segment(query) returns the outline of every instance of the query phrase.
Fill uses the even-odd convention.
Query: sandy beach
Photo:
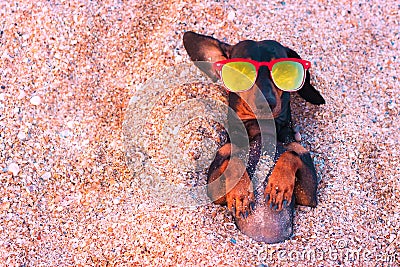
[[[399,3],[395,1],[242,1],[142,1],[0,1],[0,266],[307,266],[400,266],[400,154],[397,146],[400,141],[399,58],[400,42]],[[258,40],[273,39],[291,48],[311,62],[312,84],[321,92],[327,103],[318,107],[306,103],[294,93],[292,99],[294,123],[300,130],[303,145],[311,150],[320,181],[318,189],[318,204],[317,208],[295,207],[294,236],[285,242],[271,245],[254,241],[236,229],[231,216],[225,208],[212,204],[190,207],[172,206],[162,203],[142,186],[141,170],[132,170],[127,163],[123,132],[123,124],[130,101],[141,97],[144,85],[169,68],[191,63],[182,43],[183,33],[189,30],[212,36],[231,45],[246,39]],[[182,89],[174,101],[184,101],[191,97],[213,94],[214,98],[223,100],[224,95],[206,88],[192,93]],[[157,131],[157,119],[165,119],[172,105],[167,94],[164,103],[149,115]],[[210,132],[209,137],[221,143],[216,132]],[[193,138],[201,139],[203,135],[197,132]],[[183,132],[182,138],[193,135],[189,132]],[[200,174],[195,183],[204,183]]]

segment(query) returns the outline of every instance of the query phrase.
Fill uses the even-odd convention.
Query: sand
[[[400,224],[400,156],[398,151],[400,101],[397,95],[399,88],[399,6],[397,1],[269,1],[199,1],[187,2],[81,1],[3,1],[0,7],[0,266],[338,266],[400,266]],[[316,108],[294,95],[292,104],[296,124],[300,129],[303,145],[311,150],[321,182],[318,189],[319,204],[315,209],[296,207],[295,232],[291,240],[273,245],[255,242],[237,230],[230,215],[225,208],[210,204],[193,207],[170,206],[162,203],[142,185],[140,173],[128,167],[123,139],[123,121],[131,97],[141,97],[143,85],[170,67],[190,62],[183,47],[182,34],[189,29],[233,44],[244,39],[274,39],[295,50],[304,58],[311,61],[312,82],[326,99],[327,105]],[[210,132],[209,136],[216,140],[212,145],[221,143],[218,133]]]

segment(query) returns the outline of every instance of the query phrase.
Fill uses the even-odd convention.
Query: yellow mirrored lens
[[[257,74],[256,69],[254,65],[248,62],[231,62],[224,65],[222,69],[222,79],[226,87],[230,90],[236,92],[244,91],[252,87],[255,82]]]
[[[304,78],[304,70],[303,66],[299,62],[289,61],[281,61],[283,62],[278,62],[273,65],[272,72],[272,78],[276,86],[280,89],[286,91],[291,91],[299,89],[303,82]]]

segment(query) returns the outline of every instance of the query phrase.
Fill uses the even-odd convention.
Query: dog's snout
[[[256,103],[255,103],[257,108],[261,109],[268,105],[271,109],[275,107],[277,104],[277,100],[275,95],[272,90],[271,86],[265,85],[264,86],[260,88],[262,93],[263,97],[257,97],[256,99]]]
[[[263,98],[262,101],[257,101],[256,104],[256,108],[260,110],[265,109],[269,106],[271,110],[272,109],[276,106],[276,101],[275,101],[272,99],[266,99],[266,100],[265,102]]]
[[[266,101],[267,101],[269,106],[272,108],[276,106],[277,104],[276,98],[274,94],[271,91],[268,95],[267,97],[266,95]]]
[[[263,97],[257,97],[257,101],[256,106],[259,108],[265,107],[267,104],[272,110],[277,104],[277,100],[273,90],[273,86],[269,79],[269,70],[265,67],[261,67],[259,71],[259,75],[257,79],[257,83],[256,83],[258,87],[262,93]],[[266,101],[267,103],[264,102]]]

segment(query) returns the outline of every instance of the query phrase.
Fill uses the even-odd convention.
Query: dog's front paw
[[[250,213],[254,204],[255,198],[253,191],[252,183],[250,178],[246,171],[244,173],[238,182],[226,195],[226,200],[228,208],[236,217],[243,216],[241,217],[246,218]]]
[[[272,207],[277,207],[278,211],[282,210],[285,201],[287,205],[291,203],[295,182],[295,177],[294,173],[291,173],[281,168],[274,168],[274,169],[268,180],[268,182],[264,192],[268,205],[272,205]]]

